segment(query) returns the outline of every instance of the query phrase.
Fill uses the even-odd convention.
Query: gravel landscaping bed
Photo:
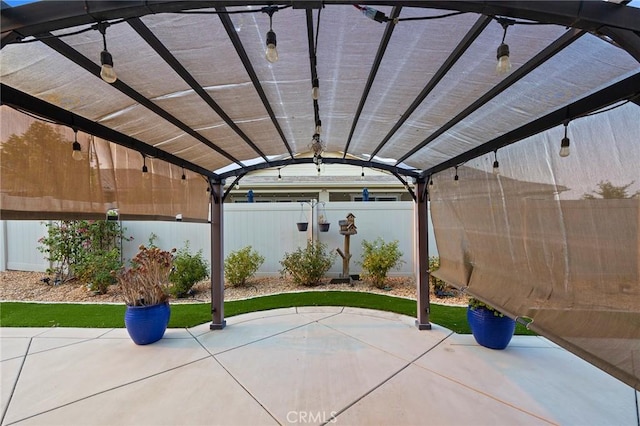
[[[40,272],[6,271],[0,273],[0,300],[5,301],[71,302],[110,303],[124,303],[118,285],[112,285],[106,294],[102,295],[94,294],[88,290],[85,284],[75,281],[68,282],[60,285],[53,285],[53,278],[49,284],[42,281],[48,274]],[[341,291],[357,291],[383,294],[407,298],[415,300],[416,296],[415,281],[409,277],[391,277],[387,279],[388,290],[382,290],[365,281],[353,281],[353,286],[347,283],[339,284],[329,284],[330,279],[323,280],[322,284],[314,287],[307,287],[294,284],[290,279],[279,277],[269,277],[267,278],[255,278],[249,281],[247,285],[242,287],[236,287],[226,286],[225,291],[225,300],[230,301],[271,294],[288,292],[336,290]],[[173,299],[170,303],[210,302],[210,281],[206,280],[194,285],[192,296],[182,299]],[[467,295],[452,297],[439,298],[431,294],[431,302],[454,305],[467,305]]]

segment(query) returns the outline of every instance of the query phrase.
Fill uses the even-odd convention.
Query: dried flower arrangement
[[[121,287],[125,303],[129,306],[149,306],[166,302],[169,297],[169,289],[170,285],[169,276],[173,263],[173,254],[176,250],[174,249],[170,252],[162,250],[156,247],[147,247],[141,245],[137,254],[132,260],[132,267],[127,269],[123,269],[116,273],[116,277]]]

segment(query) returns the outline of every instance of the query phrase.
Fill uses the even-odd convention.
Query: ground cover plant
[[[125,305],[107,304],[37,303],[30,302],[0,302],[0,327],[80,327],[103,328],[124,328]],[[416,304],[415,300],[368,293],[336,291],[311,291],[313,292],[285,293],[235,301],[224,302],[225,316],[230,317],[250,312],[300,306],[346,306],[364,308],[393,312],[412,317],[416,317]],[[211,306],[208,302],[196,304],[173,304],[169,328],[191,327],[211,321]],[[461,334],[470,334],[466,318],[466,307],[431,304],[431,322]],[[516,334],[536,334],[517,324]]]

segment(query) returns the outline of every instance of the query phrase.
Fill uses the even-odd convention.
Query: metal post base
[[[221,330],[225,328],[226,324],[226,320],[223,320],[221,324],[216,324],[212,322],[210,325],[210,330]]]
[[[420,330],[431,330],[432,328],[431,324],[429,323],[425,323],[423,324],[418,322],[418,320],[416,320],[415,323],[416,327]]]

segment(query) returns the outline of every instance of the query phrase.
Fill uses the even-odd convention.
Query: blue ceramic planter
[[[507,316],[495,316],[494,312],[482,307],[472,309],[468,306],[467,313],[467,318],[473,335],[478,344],[493,349],[503,349],[507,347],[515,331],[515,321]]]
[[[125,314],[125,324],[128,332],[132,340],[139,345],[144,345],[156,342],[162,338],[167,328],[170,316],[170,308],[169,303],[165,303],[149,306],[127,306]]]

